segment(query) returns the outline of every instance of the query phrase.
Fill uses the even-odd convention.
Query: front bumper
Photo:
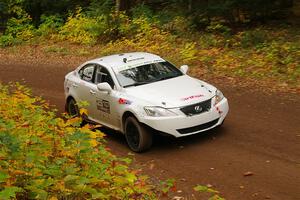
[[[156,130],[172,135],[176,137],[181,137],[199,133],[213,128],[217,126],[222,124],[229,110],[228,102],[226,98],[222,98],[224,99],[216,105],[212,105],[211,109],[209,111],[196,115],[191,116],[187,116],[183,113],[179,115],[170,117],[153,117],[145,116],[139,121],[145,124]]]

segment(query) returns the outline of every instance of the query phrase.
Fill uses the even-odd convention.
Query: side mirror
[[[101,83],[97,84],[97,89],[100,91],[105,91],[109,93],[112,89],[112,87],[106,82]]]
[[[180,67],[180,71],[185,74],[186,74],[189,68],[188,65],[183,65]]]

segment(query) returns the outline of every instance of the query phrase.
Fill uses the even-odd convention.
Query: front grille
[[[195,132],[204,130],[209,128],[217,124],[219,119],[219,118],[212,121],[208,122],[204,124],[199,125],[192,127],[181,129],[177,129],[177,131],[181,134],[187,134]]]
[[[188,116],[190,116],[198,114],[209,111],[211,107],[211,99],[198,103],[184,107],[180,109],[182,112]]]

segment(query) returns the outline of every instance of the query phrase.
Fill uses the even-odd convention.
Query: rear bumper
[[[220,125],[224,120],[229,110],[228,102],[225,97],[221,102],[216,105],[211,107],[210,111],[196,115],[191,116],[187,116],[183,113],[177,116],[171,117],[145,117],[139,120],[145,124],[156,130],[172,135],[176,137],[181,137],[196,134],[213,128]]]

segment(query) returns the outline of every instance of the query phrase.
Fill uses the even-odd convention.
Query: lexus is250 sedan
[[[169,62],[154,54],[139,52],[134,53],[127,53],[108,56],[88,61],[81,65],[76,69],[65,76],[64,86],[66,102],[66,111],[71,115],[79,115],[77,103],[84,101],[88,102],[86,119],[118,131],[124,134],[130,149],[136,152],[141,152],[151,147],[152,140],[153,129],[176,137],[181,137],[199,133],[221,125],[227,115],[229,108],[227,99],[223,96],[222,92],[215,87],[205,82],[187,75],[188,65],[183,65],[179,69]]]

